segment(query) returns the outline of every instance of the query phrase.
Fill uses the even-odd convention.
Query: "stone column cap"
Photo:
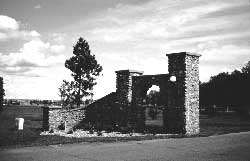
[[[114,71],[117,73],[134,73],[143,74],[143,71],[134,70],[126,69],[128,70],[124,70]]]
[[[203,56],[201,54],[188,52],[181,52],[177,53],[172,53],[166,54],[166,56],[170,56],[179,55],[183,55],[196,56],[198,57]]]

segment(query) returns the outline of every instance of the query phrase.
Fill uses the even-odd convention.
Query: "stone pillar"
[[[62,120],[62,116],[61,107],[59,106],[46,106],[41,108],[43,108],[43,130],[47,131],[48,130],[54,129],[58,129],[58,128],[61,124]]]
[[[170,77],[175,76],[177,81],[173,82],[169,82],[170,86],[172,85],[174,88],[171,93],[176,93],[176,96],[170,96],[169,99],[168,108],[173,108],[178,109],[177,111],[181,112],[181,124],[182,132],[188,135],[199,134],[199,60],[200,54],[185,52],[177,53],[167,54],[169,64],[168,68]],[[176,107],[170,107],[174,105]]]
[[[143,72],[132,70],[119,70],[121,71],[116,71],[116,76],[117,74],[116,81],[116,85],[117,101],[122,104],[127,104],[131,103],[132,99],[132,77],[135,76],[139,76],[143,74]]]

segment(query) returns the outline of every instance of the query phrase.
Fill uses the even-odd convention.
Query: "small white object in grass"
[[[16,118],[15,121],[16,121],[16,125],[18,130],[23,130],[24,118]]]
[[[176,76],[171,76],[170,79],[171,82],[176,82]]]

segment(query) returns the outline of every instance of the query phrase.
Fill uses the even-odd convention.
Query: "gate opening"
[[[162,127],[163,125],[163,106],[160,105],[160,87],[156,85],[152,85],[147,91],[144,101],[145,113],[145,125],[148,126],[157,126]]]

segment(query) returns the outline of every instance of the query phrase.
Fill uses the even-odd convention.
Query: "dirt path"
[[[161,140],[138,141],[107,143],[86,143],[66,145],[56,145],[44,147],[32,147],[16,149],[11,149],[0,151],[0,161],[29,161],[33,160],[44,161],[44,160],[51,161],[93,161],[97,160],[106,161],[119,161],[123,160],[130,161],[145,160],[155,161],[178,160],[204,160],[223,161],[250,160],[250,132],[243,132],[241,133],[237,133],[215,136],[210,137],[194,138],[171,139]]]

